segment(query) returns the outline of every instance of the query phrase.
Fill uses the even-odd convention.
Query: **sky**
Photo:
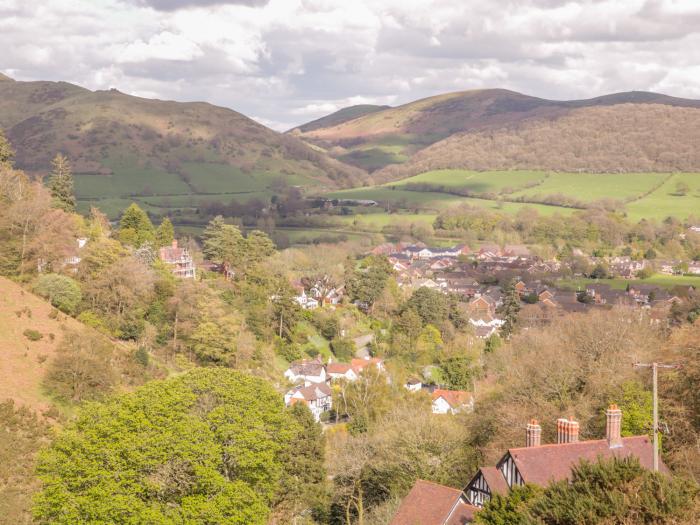
[[[444,92],[499,87],[546,98],[561,99],[587,98],[626,90],[650,90],[683,97],[700,98],[700,0],[601,0],[579,1],[535,0],[157,0],[0,0],[0,71],[18,80],[64,80],[92,89],[116,89],[137,96],[185,101],[205,101],[235,109],[274,129],[285,130],[352,104],[367,103],[396,105]]]

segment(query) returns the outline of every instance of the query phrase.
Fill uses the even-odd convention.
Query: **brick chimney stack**
[[[178,243],[177,239],[173,239],[172,244],[173,245],[171,245],[173,249],[177,249],[178,247]]]
[[[568,419],[562,418],[557,419],[557,444],[570,443],[574,443],[579,441],[579,423],[572,418]]]
[[[606,438],[608,442],[609,448],[617,448],[622,447],[621,427],[622,417],[622,413],[616,404],[611,404],[606,411]]]
[[[541,445],[541,434],[542,430],[536,419],[532,419],[528,424],[526,430],[526,447],[536,447]]]

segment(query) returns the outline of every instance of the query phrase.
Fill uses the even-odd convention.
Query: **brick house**
[[[196,276],[196,271],[194,262],[189,252],[186,248],[179,248],[177,240],[173,240],[171,246],[161,247],[159,251],[159,258],[170,267],[173,274],[180,278],[190,278],[194,279]]]

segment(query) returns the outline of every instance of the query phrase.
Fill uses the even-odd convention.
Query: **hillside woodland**
[[[15,524],[132,523],[380,525],[389,523],[397,505],[418,478],[462,488],[477,469],[506,448],[522,444],[524,422],[535,416],[543,421],[543,441],[552,441],[556,417],[575,416],[581,423],[581,437],[601,436],[604,409],[613,401],[627,414],[625,436],[650,432],[650,375],[631,366],[636,360],[677,362],[684,367],[664,373],[660,406],[664,425],[663,458],[673,472],[662,480],[632,464],[579,467],[576,485],[515,497],[484,515],[485,522],[550,524],[635,523],[691,525],[700,517],[700,390],[700,297],[686,289],[688,311],[674,312],[664,323],[653,323],[643,311],[612,308],[592,314],[573,314],[525,331],[518,323],[519,302],[512,282],[497,283],[506,291],[503,311],[508,331],[484,341],[475,337],[460,297],[425,288],[400,287],[390,263],[385,256],[367,254],[371,245],[355,242],[279,251],[263,231],[242,231],[219,215],[211,219],[199,239],[179,239],[199,264],[197,279],[178,279],[157,254],[176,240],[167,217],[157,227],[135,203],[124,210],[115,226],[95,207],[87,216],[76,215],[70,165],[58,155],[44,183],[15,168],[11,146],[0,136],[0,326],[3,348],[3,374],[28,373],[22,380],[2,380],[0,416],[0,521]],[[333,408],[320,425],[302,403],[286,407],[282,396],[291,386],[282,375],[292,361],[314,358],[348,363],[356,354],[355,338],[370,335],[369,354],[384,360],[386,372],[369,368],[356,381],[332,383]],[[430,394],[405,389],[406,380],[413,378],[475,393],[475,411],[447,415],[432,414]],[[295,281],[329,289],[344,286],[344,301],[336,308],[302,309],[296,298]],[[598,501],[589,522],[553,512],[580,498],[587,484],[603,479],[610,498]],[[581,232],[582,218],[573,233],[603,245],[618,238],[604,220]],[[548,238],[548,249],[567,246],[567,238]],[[474,216],[463,210],[464,217],[452,217],[458,229]],[[643,497],[619,504],[638,486]],[[665,226],[672,234],[681,228],[671,223]],[[657,504],[669,492],[674,499]]]
[[[388,167],[375,176],[379,179],[394,179],[442,168],[465,168],[478,170],[499,169],[538,169],[558,171],[615,172],[650,172],[697,171],[700,167],[700,153],[696,146],[700,139],[700,109],[675,107],[656,104],[648,105],[621,104],[615,106],[577,109],[560,118],[529,120],[516,126],[490,131],[456,134],[419,152],[404,165]]]
[[[279,134],[234,111],[204,103],[184,103],[146,99],[127,95],[115,90],[93,92],[65,82],[18,82],[5,77],[0,80],[0,127],[4,128],[16,151],[15,163],[18,167],[31,172],[47,171],[55,154],[60,151],[72,160],[75,173],[106,175],[113,173],[117,166],[128,165],[174,173],[187,178],[182,164],[191,163],[227,165],[247,173],[274,171],[286,175],[305,175],[330,186],[360,183],[361,173],[314,150],[295,137]]]

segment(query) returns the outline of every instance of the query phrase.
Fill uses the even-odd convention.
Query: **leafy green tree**
[[[386,257],[380,256],[369,256],[362,261],[357,269],[351,272],[346,278],[346,290],[351,299],[360,303],[371,311],[375,302],[381,295],[387,285],[389,278],[393,272],[392,268]]]
[[[147,214],[136,203],[132,203],[123,213],[120,220],[119,239],[123,244],[139,247],[146,242],[153,242],[155,234],[154,228]]]
[[[222,216],[217,216],[209,222],[202,235],[203,243],[202,251],[206,258],[211,261],[220,264],[226,263],[238,268],[242,255],[244,242],[243,237],[238,227],[228,224],[226,224]]]
[[[11,167],[13,163],[13,160],[15,153],[11,146],[9,142],[6,138],[2,129],[0,129],[0,166],[4,166]]]
[[[156,230],[155,235],[155,242],[157,247],[170,246],[174,239],[174,229],[172,223],[168,217],[164,217],[160,224]]]
[[[651,432],[652,426],[653,404],[652,393],[644,388],[643,385],[636,381],[627,381],[621,385],[619,397],[610,401],[617,404],[623,412],[624,416],[622,423],[622,436],[632,436],[648,434]]]
[[[249,232],[245,239],[244,248],[244,266],[249,267],[255,265],[269,257],[275,252],[275,245],[268,235],[261,231],[257,230],[254,230]]]
[[[280,395],[264,380],[224,368],[200,368],[167,380],[151,382],[131,393],[114,398],[103,404],[87,404],[77,418],[61,432],[52,446],[42,454],[37,471],[44,485],[35,501],[34,514],[38,523],[64,524],[85,523],[168,523],[262,525],[266,523],[271,504],[277,499],[287,465],[288,449],[297,439],[299,427],[285,408]]]
[[[463,355],[458,355],[446,358],[440,364],[440,369],[447,387],[451,389],[462,390],[471,390],[473,387],[473,382],[476,371],[473,361],[470,357]]]
[[[82,298],[82,293],[79,283],[67,276],[56,274],[44,274],[39,276],[34,289],[37,294],[48,299],[51,304],[62,311],[69,314],[74,314]]]
[[[503,303],[498,311],[504,321],[504,323],[501,328],[501,334],[504,338],[508,338],[514,331],[518,320],[518,316],[520,309],[520,300],[519,295],[515,287],[515,283],[511,280],[504,289],[504,294]]]
[[[281,513],[292,519],[300,517],[309,511],[316,517],[321,514],[327,503],[328,489],[326,481],[325,456],[325,440],[320,424],[316,422],[312,414],[306,405],[298,403],[291,407],[290,412],[300,429],[298,437],[293,446],[288,449],[288,457],[284,460],[287,466],[285,474],[282,480],[281,500],[275,505],[276,513]]]
[[[49,177],[48,185],[52,198],[52,206],[67,212],[74,212],[76,203],[74,193],[74,186],[72,170],[69,161],[63,154],[58,153],[52,162],[52,171]]]
[[[447,320],[450,313],[450,306],[448,297],[439,291],[424,287],[421,287],[414,291],[409,300],[407,301],[406,306],[415,310],[417,314],[421,317],[423,324],[430,324],[438,326],[443,322]]]
[[[338,360],[348,362],[354,357],[355,347],[354,343],[351,339],[347,338],[336,337],[330,342],[330,346],[333,353]]]

